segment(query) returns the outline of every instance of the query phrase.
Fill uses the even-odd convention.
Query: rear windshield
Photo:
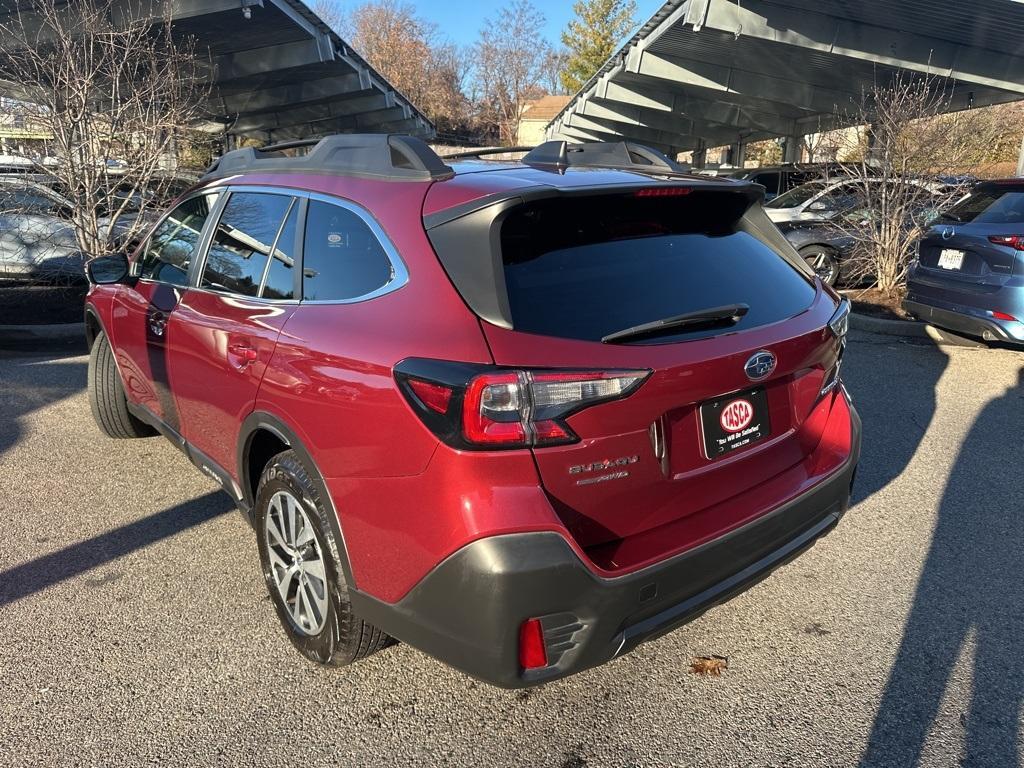
[[[658,335],[639,343],[662,343],[747,329],[793,316],[808,308],[816,292],[812,284],[774,250],[737,226],[747,201],[735,194],[696,195],[676,198],[640,198],[629,196],[548,199],[526,204],[508,214],[501,228],[502,259],[513,327],[520,331],[590,341],[633,326],[700,310],[740,303],[750,306],[747,315],[730,328]]]
[[[944,214],[944,218],[963,222],[988,223],[1024,223],[1024,187],[1018,188],[1013,187],[1009,188],[988,187],[977,190]]]

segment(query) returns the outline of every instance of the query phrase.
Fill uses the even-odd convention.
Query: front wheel
[[[262,473],[256,496],[256,527],[262,571],[279,619],[292,644],[308,659],[324,665],[343,666],[373,653],[386,645],[390,637],[354,613],[338,555],[340,542],[336,541],[327,515],[332,514],[325,505],[305,466],[293,451],[285,451],[272,458]]]
[[[90,407],[95,421],[100,430],[109,437],[121,439],[151,436],[156,434],[155,430],[131,414],[128,408],[127,399],[111,346],[105,334],[101,330],[96,337],[90,350],[87,374],[87,385]]]
[[[811,246],[800,250],[800,254],[823,282],[830,286],[835,284],[839,276],[839,264],[834,250],[821,246]]]

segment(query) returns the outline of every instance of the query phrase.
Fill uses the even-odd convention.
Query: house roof
[[[537,99],[527,101],[522,112],[521,119],[528,120],[540,120],[549,121],[559,114],[569,101],[571,97],[567,95],[547,95]]]

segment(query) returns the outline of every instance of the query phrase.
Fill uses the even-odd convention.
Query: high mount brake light
[[[692,189],[688,187],[668,186],[662,187],[648,187],[637,189],[634,193],[634,197],[667,197],[682,196],[690,194]]]
[[[474,449],[499,449],[576,443],[580,439],[564,421],[569,415],[589,406],[622,398],[633,393],[651,372],[645,370],[594,370],[582,371],[514,370],[430,360],[410,359],[396,365],[395,376],[406,399],[424,422],[437,436],[454,447]]]

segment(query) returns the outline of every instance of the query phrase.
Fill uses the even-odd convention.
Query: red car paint
[[[242,426],[251,413],[268,414],[289,428],[314,460],[337,512],[356,589],[390,604],[400,600],[437,565],[472,541],[507,533],[550,531],[562,536],[598,578],[635,572],[716,538],[806,492],[846,463],[851,453],[851,409],[839,386],[819,398],[827,372],[835,366],[841,349],[828,326],[838,302],[818,284],[811,306],[793,318],[741,332],[676,343],[631,346],[542,336],[500,327],[478,317],[454,288],[427,235],[423,218],[501,193],[544,185],[569,188],[598,184],[657,184],[621,171],[570,171],[557,177],[515,164],[478,165],[443,182],[396,182],[327,174],[245,174],[206,186],[287,188],[333,196],[359,204],[375,218],[408,268],[408,284],[376,299],[348,304],[274,303],[147,281],[91,288],[87,308],[111,340],[130,401],[151,411],[226,473],[236,493],[243,496],[247,481]],[[395,366],[410,357],[522,368],[619,369],[652,371],[637,391],[625,398],[587,407],[566,420],[581,440],[570,445],[504,450],[463,450],[444,443],[422,422],[396,384]],[[753,353],[770,348],[779,363],[764,383],[772,428],[770,437],[715,461],[703,454],[698,407],[709,399],[752,387],[743,366]],[[630,471],[615,482],[580,485],[570,467],[609,466],[621,458]],[[658,423],[668,450],[661,461],[652,454],[651,427]],[[693,186],[720,184],[694,177]],[[154,315],[165,330],[154,333]]]

